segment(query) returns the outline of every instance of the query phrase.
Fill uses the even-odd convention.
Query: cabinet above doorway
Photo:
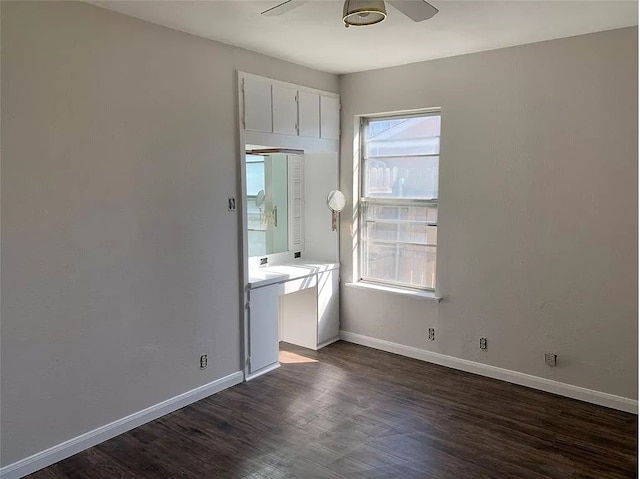
[[[247,138],[247,143],[265,144],[260,139],[262,134],[280,135],[294,143],[311,141],[318,145],[318,149],[326,151],[337,151],[340,132],[340,106],[339,95],[279,81],[246,73],[239,72],[239,81],[242,122]]]

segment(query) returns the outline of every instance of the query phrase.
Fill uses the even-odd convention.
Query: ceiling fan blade
[[[268,9],[262,12],[261,14],[267,16],[276,16],[281,15],[307,2],[309,0],[286,0],[286,1]]]
[[[387,0],[389,4],[390,4],[398,10],[416,22],[420,22],[432,18],[439,10],[424,0]]]

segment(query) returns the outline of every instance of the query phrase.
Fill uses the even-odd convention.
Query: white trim
[[[261,369],[254,373],[252,373],[246,376],[246,381],[252,380],[267,373],[279,368],[281,366],[279,362],[277,362],[273,364],[265,367]]]
[[[516,384],[607,407],[631,413],[638,414],[638,401],[631,399],[581,387],[502,368],[424,350],[346,331],[340,331],[340,338],[345,341],[401,355],[428,362]]]
[[[439,296],[437,296],[435,292],[422,290],[414,290],[406,288],[396,287],[363,282],[363,281],[346,283],[345,286],[358,289],[379,291],[391,294],[404,296],[412,298],[426,299],[432,301],[441,302],[443,298]]]
[[[340,335],[338,335],[323,342],[317,345],[316,351],[322,348],[340,340]]]
[[[223,390],[243,382],[243,373],[239,371],[222,378],[181,394],[162,402],[100,427],[6,466],[0,469],[0,478],[5,479],[17,479],[25,476],[121,434]]]
[[[309,153],[339,153],[339,140],[335,140],[323,138],[315,138],[305,137],[275,133],[271,133],[249,130],[244,130],[244,135],[246,144],[269,148],[285,148],[303,150]]]

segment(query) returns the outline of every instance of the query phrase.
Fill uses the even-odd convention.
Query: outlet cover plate
[[[556,367],[557,363],[557,355],[553,353],[545,353],[544,356],[545,364],[550,367]]]

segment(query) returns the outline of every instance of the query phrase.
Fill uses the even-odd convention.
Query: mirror
[[[327,200],[327,204],[329,208],[333,211],[338,213],[342,211],[346,204],[346,197],[340,190],[334,190],[329,193]]]
[[[246,186],[248,257],[265,256],[269,254],[286,252],[288,248],[288,165],[286,154],[274,154],[264,155],[246,154]]]
[[[346,197],[341,191],[337,190],[332,190],[328,195],[327,200],[327,204],[328,208],[332,211],[332,231],[337,231],[337,219],[338,215],[344,208],[346,204]]]

